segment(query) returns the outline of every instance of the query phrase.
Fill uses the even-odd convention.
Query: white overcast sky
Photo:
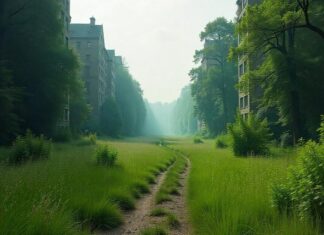
[[[181,89],[190,82],[188,73],[193,66],[193,55],[195,50],[201,48],[202,44],[199,38],[199,34],[207,23],[219,17],[223,16],[229,19],[233,19],[236,11],[235,0],[71,0],[71,14],[73,23],[88,23],[91,16],[94,16],[97,20],[97,24],[104,24],[106,47],[109,49],[115,49],[117,54],[123,56],[126,60],[131,72],[135,79],[139,81],[144,91],[144,96],[151,102],[169,102],[177,99],[180,94]]]

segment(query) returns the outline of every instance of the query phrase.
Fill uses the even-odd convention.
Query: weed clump
[[[106,166],[110,167],[115,165],[118,156],[118,152],[114,149],[110,147],[107,145],[101,145],[97,147],[96,152],[97,163],[100,165]]]
[[[193,138],[195,139],[193,140],[194,144],[201,144],[205,142],[199,137],[197,136]]]
[[[166,230],[160,227],[151,227],[153,228],[148,228],[144,230],[139,234],[144,235],[167,235],[167,232],[165,231]]]
[[[219,135],[216,139],[215,142],[216,148],[223,149],[229,147],[230,143],[229,136],[224,134],[223,135]]]
[[[160,208],[155,208],[155,210],[154,208],[150,214],[152,216],[158,217],[162,217],[168,215],[169,213],[166,209]]]
[[[102,230],[107,230],[115,228],[121,225],[123,221],[122,219],[122,215],[120,211],[117,207],[111,204],[107,203],[100,203],[96,205],[88,205],[86,204],[81,206],[76,210],[75,215],[75,219],[83,225],[85,225],[90,227],[92,231],[97,229]]]
[[[317,219],[324,220],[324,199],[323,195],[324,183],[324,145],[321,145],[314,142],[308,142],[303,148],[302,153],[299,158],[296,166],[292,168],[286,184],[281,186],[277,186],[273,187],[272,201],[280,212],[286,211],[290,212],[292,210],[296,211],[301,219],[311,217],[316,221]]]
[[[121,192],[114,192],[116,193],[112,193],[109,197],[109,200],[113,203],[118,205],[121,209],[127,211],[135,209],[135,202],[132,196],[128,195],[127,193]]]
[[[33,135],[31,131],[27,131],[26,135],[24,136],[18,136],[16,140],[14,142],[12,146],[11,152],[9,155],[9,164],[16,165],[17,165],[30,161],[34,161],[44,159],[48,159],[50,155],[51,151],[51,141],[47,139],[42,135],[38,137],[34,135]]]
[[[97,141],[97,135],[95,134],[90,134],[86,136],[81,139],[77,144],[79,146],[87,146],[96,145]]]
[[[260,121],[253,115],[251,113],[245,121],[241,116],[238,116],[236,122],[228,127],[229,133],[232,139],[232,145],[235,156],[250,156],[263,155],[269,153],[268,143],[271,137],[270,128],[269,130],[268,124],[266,120]]]
[[[177,215],[172,214],[168,214],[167,218],[167,222],[168,226],[174,229],[178,228],[180,226],[180,222],[176,216]]]

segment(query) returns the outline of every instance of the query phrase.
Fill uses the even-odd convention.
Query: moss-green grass
[[[233,235],[251,234],[274,235],[272,234],[285,235],[295,234],[302,235],[313,235],[320,234],[319,231],[306,221],[301,221],[293,216],[288,217],[280,214],[271,206],[271,185],[285,178],[287,174],[287,168],[291,165],[295,163],[295,155],[285,151],[285,156],[270,158],[235,158],[229,149],[215,149],[213,141],[207,141],[203,144],[199,145],[192,144],[192,139],[180,141],[175,147],[189,155],[191,163],[191,171],[189,179],[188,205],[191,219],[194,229],[194,234]]]
[[[109,167],[97,166],[94,154],[95,146],[78,146],[74,144],[54,144],[50,160],[37,162],[17,167],[10,167],[0,164],[0,234],[87,234],[96,229],[108,229],[118,226],[122,223],[122,210],[129,210],[134,208],[135,198],[148,191],[149,185],[154,177],[153,171],[158,172],[162,166],[166,167],[173,158],[173,154],[166,150],[152,144],[142,143],[117,142],[108,142],[118,150],[119,154],[116,167]],[[8,152],[2,149],[0,153],[4,154]]]
[[[182,155],[178,153],[176,159],[174,163],[170,168],[166,175],[165,179],[156,195],[156,203],[159,204],[163,203],[163,202],[172,200],[172,195],[178,195],[179,193],[178,189],[179,185],[179,182],[181,174],[184,170],[186,166],[187,162],[187,161]],[[172,152],[174,151],[170,150],[168,151]]]

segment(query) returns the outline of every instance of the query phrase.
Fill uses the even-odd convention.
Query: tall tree
[[[202,62],[203,65],[196,69],[193,69],[190,73],[193,82],[192,89],[192,93],[196,103],[196,111],[199,118],[205,121],[210,131],[214,135],[226,130],[227,123],[233,122],[235,118],[237,104],[238,100],[235,85],[237,82],[237,71],[235,63],[227,60],[230,48],[237,44],[236,43],[234,28],[234,23],[228,21],[224,18],[218,18],[206,26],[204,31],[200,35],[201,40],[205,42],[204,50],[196,51],[195,58],[195,62]]]
[[[306,81],[306,77],[301,74],[307,71],[300,69],[307,64],[315,64],[322,60],[322,54],[320,53],[315,57],[320,61],[310,63],[307,50],[300,45],[307,43],[305,35],[309,34],[308,27],[301,27],[301,20],[300,1],[284,0],[265,0],[259,4],[248,8],[247,13],[240,22],[238,28],[239,33],[243,39],[237,50],[238,54],[247,54],[258,66],[250,66],[251,72],[244,75],[241,84],[241,89],[249,89],[261,86],[264,93],[262,97],[261,107],[275,107],[278,111],[281,123],[289,127],[292,133],[295,143],[300,137],[309,135],[306,125],[307,121],[303,110],[309,106],[314,106],[314,104],[306,102],[314,95],[308,88],[315,81],[317,86],[322,86],[323,83],[317,79]],[[319,40],[315,37],[318,48],[322,47],[323,40]],[[317,1],[311,1],[315,4],[317,2],[321,8],[324,4]],[[317,22],[319,18],[316,15],[313,22]],[[324,109],[317,106],[317,110]],[[318,97],[323,96],[317,92]],[[310,15],[314,11],[308,11]]]

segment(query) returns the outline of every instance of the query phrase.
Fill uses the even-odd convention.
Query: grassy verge
[[[201,234],[205,235],[210,234],[230,235],[253,234],[287,234],[310,235],[320,234],[319,230],[306,221],[301,221],[293,216],[288,217],[284,215],[280,215],[271,205],[271,185],[285,178],[287,174],[287,168],[291,165],[295,163],[294,153],[285,152],[284,156],[272,158],[235,158],[230,150],[226,149],[215,149],[213,141],[207,141],[203,144],[199,145],[192,144],[192,140],[183,140],[174,147],[190,155],[191,167],[191,172],[189,178],[189,185],[188,200],[189,210],[194,229],[194,234]]]
[[[171,199],[171,195],[178,195],[179,193],[178,189],[179,185],[179,182],[181,174],[185,169],[187,165],[187,161],[181,154],[177,154],[176,160],[167,173],[165,179],[156,195],[156,204],[160,204],[166,201],[170,201]]]
[[[166,150],[150,144],[122,142],[109,142],[119,153],[117,166],[108,168],[103,166],[97,166],[94,154],[95,146],[79,146],[75,144],[55,144],[50,160],[38,162],[17,167],[0,166],[0,234],[87,234],[96,229],[110,229],[118,226],[123,222],[122,211],[134,209],[135,198],[149,191],[149,183],[153,183],[157,174],[168,167],[173,162],[173,154]],[[0,154],[6,154],[8,150],[1,150]]]

